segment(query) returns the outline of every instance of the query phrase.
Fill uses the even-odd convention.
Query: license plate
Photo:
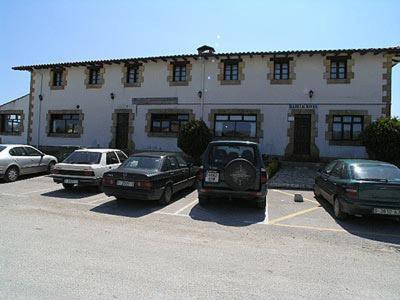
[[[120,186],[130,187],[134,187],[134,182],[129,181],[125,181],[117,180],[117,185]]]
[[[78,180],[70,179],[64,179],[64,183],[69,184],[78,184]]]
[[[210,182],[217,183],[219,180],[219,173],[214,171],[208,171],[206,174],[205,180],[206,182]]]
[[[373,212],[375,213],[373,214],[390,215],[396,215],[396,216],[400,215],[400,209],[394,209],[378,208],[374,208]]]

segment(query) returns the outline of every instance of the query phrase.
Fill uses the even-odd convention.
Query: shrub
[[[266,156],[263,155],[263,159],[266,166],[266,170],[268,175],[268,178],[272,178],[276,173],[279,169],[280,165],[279,161],[276,157],[272,157]]]
[[[388,118],[382,118],[371,124],[367,127],[363,135],[363,141],[366,148],[368,154],[371,159],[375,159],[392,163],[400,165],[400,120],[397,118]]]
[[[209,143],[212,139],[212,134],[207,126],[204,121],[200,120],[191,120],[180,128],[177,143],[179,148],[185,153],[193,158],[195,164],[201,164],[201,156],[206,149]]]

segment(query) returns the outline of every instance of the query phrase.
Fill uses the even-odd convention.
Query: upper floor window
[[[58,86],[58,87],[63,85],[63,70],[59,69],[57,69],[53,71],[52,85],[54,86]]]
[[[330,60],[330,79],[346,79],[347,69],[347,60],[343,58],[333,58],[331,59]]]
[[[72,134],[78,134],[79,132],[79,123],[80,121],[79,114],[53,114],[49,117],[51,118],[50,127],[50,133]]]
[[[214,122],[214,135],[218,137],[228,137],[243,138],[247,137],[254,138],[256,137],[257,125],[257,119],[256,115],[227,114],[216,114]]]
[[[289,79],[289,60],[274,60],[274,79],[277,80],[285,80]]]
[[[189,114],[152,114],[151,119],[151,132],[162,132],[164,133],[169,132],[178,133],[181,126],[188,122],[189,118]]]
[[[225,61],[224,64],[224,80],[237,80],[239,79],[238,75],[239,67],[239,62],[237,61]]]
[[[16,134],[20,133],[21,127],[21,115],[17,114],[1,114],[0,117],[0,133]]]
[[[187,80],[186,73],[186,63],[177,63],[173,65],[173,80],[174,82],[185,81]]]
[[[100,77],[101,79],[100,72],[100,68],[98,67],[93,67],[89,69],[89,84],[91,85],[95,85],[100,84]]]
[[[138,81],[138,67],[133,65],[129,65],[128,67],[127,65],[126,83],[130,84],[139,82]]]
[[[363,125],[364,123],[363,116],[345,115],[333,115],[332,132],[332,140],[360,140],[363,130]]]

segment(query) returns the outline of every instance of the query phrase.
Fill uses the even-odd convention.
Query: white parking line
[[[197,199],[195,200],[181,208],[179,210],[174,213],[174,215],[178,215],[187,208],[191,206],[197,202],[199,201]]]
[[[85,204],[93,205],[95,205],[99,204],[105,200],[106,200],[110,197],[103,197],[100,199],[96,199]]]
[[[289,193],[282,191],[274,189],[270,190],[272,191],[286,195],[290,196],[294,196],[294,194],[293,193]],[[308,199],[304,197],[303,196],[303,200],[306,201],[317,204],[321,204],[319,202],[314,200]]]
[[[54,186],[53,188],[49,188],[40,190],[25,192],[20,194],[21,195],[27,195],[32,194],[45,192],[52,191],[54,190]]]

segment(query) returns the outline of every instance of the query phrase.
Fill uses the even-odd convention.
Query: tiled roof
[[[276,55],[302,55],[306,54],[310,55],[332,53],[359,53],[363,54],[368,53],[372,53],[376,54],[383,53],[394,53],[400,55],[400,46],[395,47],[377,48],[338,49],[318,50],[300,50],[278,51],[265,51],[243,52],[221,53],[206,54],[205,58],[213,57],[217,58],[222,57],[253,56]],[[33,69],[43,69],[57,67],[67,67],[76,66],[97,65],[118,63],[136,62],[140,61],[144,62],[162,60],[164,61],[182,59],[187,59],[191,58],[196,60],[203,55],[199,54],[183,54],[181,55],[158,56],[115,59],[93,60],[86,61],[68,62],[59,63],[43,64],[20,66],[13,67],[14,70],[24,70],[29,71]]]

